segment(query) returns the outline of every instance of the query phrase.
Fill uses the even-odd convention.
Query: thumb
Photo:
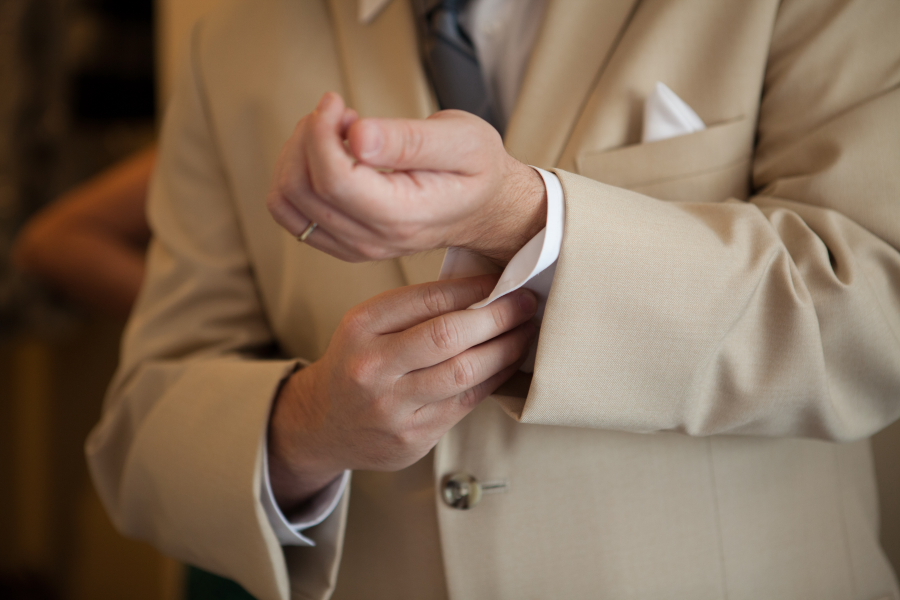
[[[403,119],[361,119],[353,123],[348,130],[347,137],[351,151],[358,160],[373,167],[401,170],[431,170],[467,173],[475,171],[479,161],[477,157],[496,138],[496,142],[502,145],[496,130],[485,121],[468,113],[453,110],[440,112],[425,120]]]

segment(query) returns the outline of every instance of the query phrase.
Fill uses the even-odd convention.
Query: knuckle
[[[290,169],[284,169],[279,175],[276,181],[274,192],[272,195],[277,201],[281,199],[286,200],[295,197],[301,193],[302,189],[299,178],[291,173]]]
[[[278,214],[280,205],[283,199],[282,195],[278,189],[274,189],[273,191],[269,193],[266,199],[266,204],[268,211],[274,215]]]
[[[448,292],[442,285],[428,285],[422,288],[422,301],[426,309],[432,314],[442,315],[449,311],[452,305],[452,302]]]
[[[472,360],[466,357],[457,357],[453,362],[451,366],[451,375],[453,384],[458,388],[467,389],[472,388],[476,383],[476,367]]]
[[[375,375],[378,371],[377,361],[367,356],[358,356],[348,359],[346,367],[347,378],[359,387],[367,388],[371,386],[375,379]],[[376,401],[375,405],[378,406],[380,402]]]
[[[379,245],[365,242],[355,242],[353,245],[353,252],[364,260],[367,261],[374,261],[383,260],[390,257],[387,249]]]
[[[512,328],[514,324],[514,320],[510,310],[505,307],[506,303],[495,302],[489,306],[493,307],[491,311],[491,315],[495,327],[500,331],[506,331]]]
[[[400,245],[408,249],[417,249],[422,246],[419,242],[423,240],[423,235],[427,233],[427,228],[423,222],[411,220],[409,221],[397,222],[392,225],[392,239]]]
[[[355,254],[342,254],[339,258],[345,262],[353,264],[357,264],[365,262],[369,262],[369,259]]]
[[[468,118],[471,116],[466,114],[466,118],[462,120],[459,126],[467,139],[477,139],[484,136],[487,128],[483,127],[485,123],[482,119],[474,118]]]
[[[315,196],[324,197],[326,193],[327,183],[327,178],[317,169],[311,169],[309,176],[309,186],[311,191]]]
[[[366,249],[366,245],[356,239],[346,240],[345,245],[346,249],[353,255],[357,257],[362,261],[370,260],[365,250]]]
[[[306,115],[296,122],[292,135],[292,139],[300,139],[304,134],[310,118],[310,115]]]
[[[417,441],[415,432],[409,428],[399,424],[395,424],[394,426],[384,429],[381,436],[383,440],[381,444],[383,457],[383,466],[393,465],[399,462],[405,462],[403,459],[409,455],[411,450],[416,447]]]
[[[459,341],[459,331],[451,319],[445,318],[440,318],[430,321],[430,326],[429,337],[434,347],[438,350],[442,351],[453,350],[457,345]]]
[[[465,407],[472,407],[482,400],[484,395],[480,386],[475,386],[467,389],[459,395],[459,403]]]
[[[366,304],[361,304],[350,309],[343,317],[343,326],[355,333],[363,332],[368,330],[368,325],[372,318],[369,308]]]
[[[403,164],[415,160],[422,152],[424,144],[424,137],[419,128],[408,122],[403,121],[401,140],[398,157],[398,163]]]
[[[360,263],[372,260],[361,250],[362,246],[357,240],[350,239],[340,236],[335,233],[331,233],[335,238],[337,243],[343,252],[339,258],[345,262],[354,263]],[[336,228],[333,228],[329,231],[335,231]],[[324,220],[319,222],[321,226]]]
[[[410,428],[403,428],[395,432],[395,438],[396,444],[404,450],[408,450],[416,447],[418,442],[418,436],[416,431]]]
[[[312,186],[315,193],[322,198],[328,200],[333,200],[341,198],[345,196],[347,191],[347,186],[344,178],[338,175],[335,169],[327,167],[311,171]]]
[[[381,236],[394,242],[403,244],[407,242],[415,236],[415,228],[409,223],[403,222],[393,218],[386,218],[383,222],[376,225]]]
[[[481,119],[477,118],[471,118],[461,119],[458,125],[458,132],[459,140],[463,143],[465,151],[479,156],[483,155],[484,145],[490,141],[489,134],[486,130],[497,131]]]
[[[364,245],[357,245],[354,251],[356,255],[363,259],[359,262],[365,262],[376,261],[379,257],[376,251],[372,248],[368,246]]]

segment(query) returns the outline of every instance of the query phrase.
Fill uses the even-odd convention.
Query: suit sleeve
[[[87,442],[87,455],[96,487],[117,528],[127,535],[149,541],[171,556],[237,580],[260,600],[287,599],[289,594],[288,564],[295,591],[316,598],[332,584],[346,500],[320,527],[307,533],[318,543],[316,548],[282,550],[260,502],[265,435],[271,404],[282,381],[297,367],[296,361],[278,358],[245,247],[227,179],[216,151],[215,136],[205,111],[202,76],[195,57],[176,90],[164,124],[159,163],[150,194],[148,215],[155,236],[149,253],[148,274],[124,338],[120,368],[108,393],[102,418]]]
[[[817,3],[784,1],[775,25],[759,114],[751,199],[712,203],[666,202],[559,170],[566,200],[565,237],[542,328],[535,373],[525,404],[512,411],[522,422],[643,432],[678,431],[693,435],[742,434],[850,440],[867,437],[900,417],[900,87],[900,45],[896,34],[900,5],[894,2],[849,2]]]

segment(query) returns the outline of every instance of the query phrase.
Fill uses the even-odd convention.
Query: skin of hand
[[[121,318],[127,317],[138,294],[145,270],[145,250],[151,236],[145,213],[148,184],[156,162],[156,146],[128,157],[70,191],[38,213],[24,226],[15,243],[12,259],[17,268],[54,286],[82,305],[97,312]]]
[[[315,112],[301,119],[282,151],[267,202],[274,219],[296,237],[314,220],[319,226],[305,242],[340,259],[354,262],[385,259],[453,245],[476,251],[502,265],[546,225],[546,190],[538,172],[508,154],[496,129],[473,114],[455,110],[441,111],[424,120],[359,118],[336,93],[326,93]]]
[[[479,309],[465,309],[488,295],[496,282],[496,276],[490,275],[398,288],[375,297],[347,312],[322,359],[296,372],[283,385],[275,401],[268,434],[269,472],[276,500],[287,515],[349,468],[392,472],[407,467],[423,457],[443,435],[518,369],[538,328],[531,321],[538,305],[532,292],[522,289]]]

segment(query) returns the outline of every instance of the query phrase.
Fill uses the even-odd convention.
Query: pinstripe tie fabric
[[[424,40],[426,64],[442,109],[459,109],[475,114],[498,128],[498,125],[473,44],[469,36],[460,23],[460,14],[469,0],[443,0],[432,4],[425,14],[426,35]]]

